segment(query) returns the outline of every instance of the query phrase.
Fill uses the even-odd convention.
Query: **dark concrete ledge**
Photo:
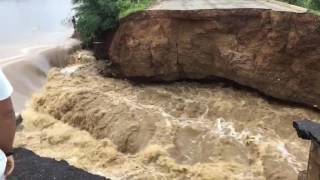
[[[57,161],[53,159],[41,157],[37,155],[33,152],[29,150],[23,148],[15,149],[15,155],[16,167],[14,171],[12,176],[7,179],[12,180],[105,180],[106,178],[96,175],[91,174],[81,169],[71,166],[65,161]]]

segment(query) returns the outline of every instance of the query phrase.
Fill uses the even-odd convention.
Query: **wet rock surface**
[[[309,120],[300,120],[302,121],[297,121],[293,122],[293,125],[296,130],[299,137],[306,140],[312,140],[320,144],[320,124],[318,123],[313,122]]]
[[[216,77],[224,78],[256,89],[268,95],[278,98],[305,104],[320,108],[320,17],[305,13],[281,12],[259,9],[232,9],[226,10],[216,9],[212,10],[160,11],[155,10],[135,14],[123,20],[111,46],[110,56],[114,66],[118,68],[122,76],[135,79],[140,78],[158,81],[172,81],[184,79],[210,79]]]

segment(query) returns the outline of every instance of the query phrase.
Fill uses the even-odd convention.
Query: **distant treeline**
[[[75,5],[76,17],[76,23],[75,23],[77,31],[80,35],[81,39],[85,45],[90,45],[94,41],[99,40],[99,37],[107,30],[115,28],[119,24],[119,19],[130,14],[134,12],[141,11],[147,8],[150,4],[152,0],[73,0],[73,4]]]
[[[319,11],[320,9],[320,0],[282,0],[289,3],[295,5],[307,8],[312,10],[316,10]]]

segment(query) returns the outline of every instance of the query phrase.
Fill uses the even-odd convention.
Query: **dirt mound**
[[[168,84],[133,84],[124,80],[102,77],[97,66],[97,61],[84,64],[78,64],[62,69],[55,69],[50,72],[48,81],[42,92],[35,96],[29,108],[24,114],[24,128],[17,136],[17,145],[25,146],[44,156],[65,159],[74,166],[86,169],[94,173],[98,172],[108,177],[115,177],[123,179],[227,179],[295,179],[299,170],[305,169],[307,160],[308,144],[298,139],[292,125],[292,121],[301,118],[320,119],[320,115],[313,111],[269,101],[252,92],[234,88],[222,83],[216,83],[206,84],[183,82]]]

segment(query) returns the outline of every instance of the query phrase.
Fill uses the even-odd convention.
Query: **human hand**
[[[5,175],[7,177],[11,175],[14,169],[15,165],[15,163],[13,155],[7,157],[7,162],[6,166]]]

